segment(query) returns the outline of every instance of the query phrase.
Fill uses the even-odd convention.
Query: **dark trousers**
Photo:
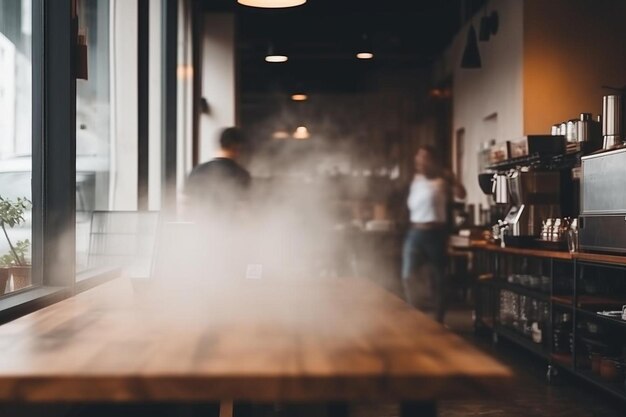
[[[446,276],[445,272],[447,257],[447,243],[448,235],[446,230],[442,229],[423,230],[419,229],[410,229],[407,233],[403,246],[402,279],[406,301],[416,308],[418,303],[417,278],[417,271],[422,267],[428,265],[432,268],[436,318],[439,322],[443,322],[446,308]]]

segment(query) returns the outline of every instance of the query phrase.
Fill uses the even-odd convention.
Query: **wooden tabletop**
[[[179,280],[176,284],[139,291],[130,280],[118,279],[4,325],[0,329],[0,401],[203,401],[226,400],[286,401],[341,400],[429,400],[500,394],[512,376],[509,370],[424,315],[406,306],[402,300],[364,280],[342,278],[322,281],[273,281],[269,279],[193,284]]]

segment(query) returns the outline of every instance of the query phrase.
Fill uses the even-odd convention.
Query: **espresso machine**
[[[626,87],[619,89],[613,89],[614,93],[603,97],[603,122],[604,150],[581,158],[581,166],[582,176],[580,196],[580,215],[578,223],[579,245],[582,250],[608,252],[626,254],[626,188],[623,183],[626,175],[626,109],[624,105],[626,97]]]
[[[579,218],[579,244],[581,249],[587,251],[613,252],[622,254],[626,254],[626,188],[623,183],[626,175],[626,148],[622,147],[591,155],[582,158],[581,214]]]
[[[523,167],[510,170],[507,174],[507,184],[510,200],[510,207],[504,219],[500,224],[501,236],[505,245],[514,246],[532,246],[540,235],[542,227],[542,222],[549,218],[556,218],[561,217],[561,172],[554,170],[543,170],[539,168]]]

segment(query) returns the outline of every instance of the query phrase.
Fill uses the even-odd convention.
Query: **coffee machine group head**
[[[560,196],[561,184],[559,171],[534,170],[529,168],[512,169],[508,174],[508,186],[511,206],[503,222],[504,229],[502,234],[506,244],[513,244],[517,242],[525,244],[524,240],[535,239],[540,235],[543,221],[549,218],[560,217],[561,213],[560,207]]]

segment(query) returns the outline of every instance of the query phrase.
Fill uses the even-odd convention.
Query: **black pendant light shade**
[[[478,45],[477,35],[473,25],[470,25],[467,40],[463,54],[461,64],[461,68],[481,68],[481,60]]]

